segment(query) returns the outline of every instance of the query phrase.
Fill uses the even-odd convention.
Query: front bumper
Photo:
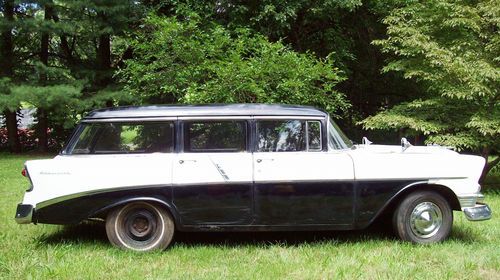
[[[471,207],[466,207],[462,208],[463,211],[466,217],[469,221],[480,221],[487,220],[491,218],[491,211],[490,207],[486,204],[476,204],[475,206]]]
[[[18,224],[28,224],[32,222],[33,215],[34,209],[32,205],[28,204],[18,204],[16,212],[15,219]]]

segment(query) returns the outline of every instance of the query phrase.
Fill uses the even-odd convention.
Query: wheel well
[[[447,187],[442,185],[438,185],[426,184],[425,185],[419,184],[420,185],[415,185],[405,189],[396,195],[384,209],[378,217],[387,217],[387,215],[392,215],[392,214],[401,201],[411,193],[418,191],[431,191],[439,193],[449,204],[452,210],[461,210],[460,204],[457,197],[453,191]]]
[[[177,221],[177,217],[175,213],[167,203],[157,198],[142,197],[140,198],[129,198],[117,201],[109,205],[94,212],[89,218],[97,218],[105,220],[108,214],[115,209],[124,205],[128,203],[135,202],[147,202],[163,208],[172,216],[176,229],[178,224]]]

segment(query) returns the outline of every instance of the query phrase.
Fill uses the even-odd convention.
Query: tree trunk
[[[97,85],[102,88],[107,86],[110,81],[110,74],[109,72],[111,68],[111,63],[110,34],[101,34],[99,37],[98,47],[97,60],[97,64],[99,68],[100,74],[98,78]]]
[[[499,163],[500,163],[500,156],[498,157],[494,160],[490,162],[488,162],[489,157],[490,153],[490,149],[488,147],[484,147],[481,154],[485,159],[486,161],[486,163],[482,171],[481,178],[480,176],[479,183],[481,184],[483,183],[488,173]]]
[[[38,152],[48,152],[48,120],[45,108],[37,108],[37,116],[38,122],[37,126],[38,142]],[[49,46],[50,36],[47,32],[43,32],[41,36],[40,53],[40,61],[46,66],[48,65],[49,51]],[[49,3],[45,7],[45,13],[44,20],[49,21],[52,16],[52,7]],[[42,72],[39,78],[40,85],[43,86],[47,84],[47,75]]]
[[[0,77],[5,77],[12,78],[14,65],[13,60],[13,52],[12,27],[7,28],[9,29],[2,30],[1,36],[0,61]],[[4,112],[8,134],[8,145],[11,152],[17,153],[21,151],[21,147],[18,134],[17,119],[16,110],[12,111],[7,109]],[[3,16],[7,21],[14,22],[14,0],[5,0],[1,2],[4,6],[3,11]]]
[[[101,34],[99,37],[99,41],[97,58],[97,62],[99,69],[100,74],[97,81],[97,87],[102,89],[108,86],[111,82],[111,56],[110,35],[108,34]],[[112,99],[106,101],[106,107],[113,107],[114,103]]]
[[[74,55],[74,43],[72,47],[68,41],[68,34],[64,33],[60,34],[59,35],[60,41],[59,46],[63,55],[66,60],[69,67],[72,72],[77,68],[80,66],[79,59],[78,61],[77,56]],[[55,10],[54,9],[50,12],[52,12],[52,18],[55,23],[59,23],[60,19]]]
[[[16,111],[5,110],[4,113],[8,136],[8,144],[9,148],[12,153],[20,153],[21,151],[21,146],[18,133],[17,115]]]
[[[0,72],[2,77],[8,77],[12,76],[13,72],[13,49],[12,30],[11,26],[10,28],[3,30],[2,29],[1,40]],[[6,20],[12,22],[14,21],[13,15],[14,15],[14,0],[5,0],[7,1],[2,1],[5,6],[4,8],[3,15]]]

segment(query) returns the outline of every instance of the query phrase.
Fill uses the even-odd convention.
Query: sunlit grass
[[[233,233],[177,233],[172,247],[166,251],[149,254],[141,254],[119,250],[109,245],[103,226],[94,222],[70,227],[46,225],[17,225],[13,219],[17,203],[21,201],[27,181],[20,174],[24,161],[31,156],[15,156],[0,154],[0,250],[0,279],[48,278],[61,279],[142,279],[146,278],[165,279],[190,279],[194,278],[215,279],[225,278],[266,279],[282,278],[291,279],[337,279],[341,278],[394,279],[500,279],[500,219],[495,215],[500,206],[500,194],[491,192],[485,195],[495,214],[492,220],[474,223],[467,221],[461,213],[455,211],[455,223],[452,235],[446,242],[430,246],[419,246],[397,241],[388,229],[374,227],[363,231],[339,232]]]

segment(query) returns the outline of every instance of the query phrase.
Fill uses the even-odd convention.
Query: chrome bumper
[[[15,221],[19,224],[28,224],[32,222],[33,213],[34,209],[32,205],[26,204],[18,204],[15,217]]]
[[[475,207],[477,203],[481,203],[480,204],[484,201],[484,195],[483,195],[480,193],[473,193],[475,194],[462,195],[458,196],[458,198],[460,205],[462,208],[469,207]]]
[[[490,207],[486,204],[476,204],[475,206],[471,207],[466,207],[462,208],[463,211],[466,217],[469,221],[480,221],[487,220],[491,218],[491,211]]]

